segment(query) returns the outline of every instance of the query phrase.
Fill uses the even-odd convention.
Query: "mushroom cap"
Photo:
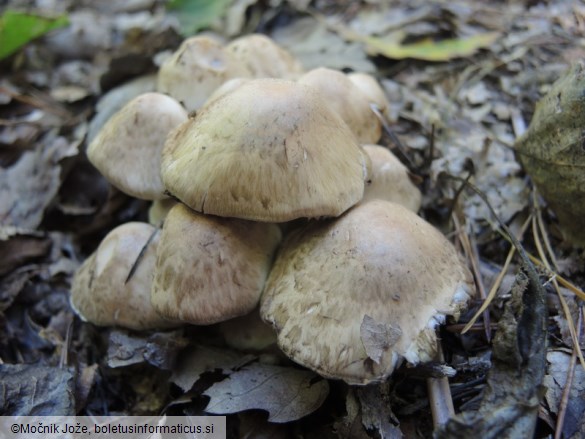
[[[192,211],[182,204],[178,204],[169,211],[164,223],[157,254],[157,259],[151,295],[152,306],[167,319],[201,325],[212,324],[249,313],[256,307],[272,262],[274,252],[281,239],[281,233],[277,225],[204,215]]]
[[[361,90],[369,102],[376,104],[376,105],[382,113],[387,113],[389,106],[389,102],[386,94],[378,82],[373,76],[366,73],[358,72],[348,73],[347,77]]]
[[[422,197],[420,190],[414,185],[409,176],[408,169],[387,148],[377,145],[362,145],[364,149],[369,156],[372,164],[362,203],[374,199],[381,199],[398,203],[416,213],[421,207]]]
[[[269,222],[283,222],[301,217],[337,216],[362,199],[369,159],[345,123],[310,87],[283,79],[254,79],[242,85],[205,106],[197,115],[177,128],[168,138],[164,148],[161,171],[164,183],[169,192],[198,212]]]
[[[185,40],[175,52],[163,62],[158,72],[157,85],[157,90],[171,96],[183,104],[189,112],[199,109],[217,87],[230,78],[251,76],[248,70],[225,52],[222,43],[212,38],[205,36],[195,36]]]
[[[315,223],[293,233],[283,242],[266,285],[261,301],[261,317],[277,329],[279,346],[292,360],[312,369],[326,377],[342,379],[351,384],[361,384],[386,379],[402,357],[412,363],[431,360],[436,348],[435,326],[448,315],[457,316],[466,303],[472,290],[471,277],[452,244],[435,228],[406,208],[388,201],[374,200],[356,206],[339,218],[327,222]]]
[[[180,124],[188,119],[186,110],[176,101],[170,97],[159,93],[150,92],[138,96],[129,102],[110,118],[88,147],[87,154],[90,161],[110,183],[125,193],[138,198],[152,200],[165,198],[163,185],[160,174],[161,154],[168,133]]]
[[[211,94],[207,100],[204,105],[208,105],[211,102],[224,95],[233,91],[243,84],[249,82],[252,78],[245,78],[239,77],[237,78],[232,78],[226,81],[220,86]]]
[[[327,102],[342,118],[348,125],[357,137],[360,143],[365,144],[376,143],[382,136],[382,127],[381,123],[372,110],[368,98],[344,73],[336,70],[320,67],[306,73],[298,79],[299,83],[310,85],[319,91]]]
[[[295,79],[304,72],[302,65],[294,56],[274,42],[271,38],[261,34],[249,34],[236,39],[229,43],[225,48],[226,53],[232,58],[247,68],[251,77],[259,78],[263,77],[270,78],[280,78]]]
[[[130,279],[126,280],[139,255],[157,228],[145,223],[129,222],[114,229],[104,238],[94,253],[78,269],[73,280],[70,299],[72,307],[82,320],[87,321],[99,326],[117,326],[137,330],[166,328],[178,325],[162,318],[155,312],[150,303],[150,292],[159,238],[158,234],[149,242]]]

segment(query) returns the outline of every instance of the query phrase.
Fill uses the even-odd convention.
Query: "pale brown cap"
[[[226,80],[236,77],[245,77],[250,76],[248,70],[224,51],[223,44],[216,40],[207,36],[195,36],[185,40],[177,50],[169,58],[164,61],[159,70],[157,81],[157,90],[171,96],[183,104],[189,112],[199,109],[213,92],[217,88]]]
[[[408,170],[393,153],[386,148],[378,145],[362,145],[364,149],[369,156],[372,164],[362,203],[374,199],[381,199],[398,203],[414,212],[418,212],[421,206],[422,196],[421,192],[410,179]]]
[[[280,229],[274,224],[259,223],[198,214],[180,203],[170,210],[165,220],[159,245],[151,298],[153,307],[163,316],[168,319],[200,325],[212,324],[249,313],[256,307],[272,262],[274,252],[281,238]]]
[[[239,77],[237,78],[233,78],[226,81],[220,86],[211,94],[207,100],[204,105],[208,105],[213,101],[222,96],[233,91],[243,84],[249,82],[252,78],[243,78]]]
[[[316,68],[306,73],[298,79],[299,83],[310,85],[320,92],[327,103],[339,114],[352,130],[362,144],[376,143],[382,136],[382,126],[380,121],[372,111],[369,101],[361,90],[342,72],[326,68]]]
[[[294,361],[312,369],[326,377],[342,379],[351,384],[364,384],[385,379],[393,370],[402,357],[412,363],[431,360],[436,348],[435,327],[445,320],[445,315],[457,316],[465,305],[473,288],[470,274],[453,246],[439,231],[409,210],[397,204],[381,200],[374,200],[354,207],[338,219],[313,224],[293,233],[283,242],[265,288],[261,301],[261,317],[277,329],[279,346]]]
[[[160,174],[161,152],[169,132],[188,119],[187,113],[177,101],[163,94],[151,92],[140,95],[129,102],[119,111],[111,117],[88,147],[87,154],[90,161],[110,183],[122,191],[137,198],[152,200],[165,198],[163,185]]]
[[[105,237],[96,250],[82,265],[76,273],[73,280],[70,299],[72,307],[83,321],[87,321],[99,326],[116,326],[137,330],[168,328],[178,325],[162,318],[155,312],[150,303],[150,293],[159,237],[155,233],[155,227],[145,223],[129,222],[114,229]],[[131,277],[127,280],[134,264],[136,268]],[[144,248],[144,253],[138,258]]]
[[[389,102],[385,92],[384,91],[377,80],[373,76],[366,73],[358,72],[348,73],[347,76],[361,91],[370,103],[374,103],[382,113],[387,113],[389,106]]]
[[[295,79],[301,75],[304,71],[301,63],[291,54],[268,37],[261,34],[249,34],[236,39],[226,45],[225,50],[230,57],[238,62],[249,71],[251,77],[260,78],[278,78]]]
[[[348,127],[311,87],[291,81],[276,79],[256,79],[248,82],[204,107],[194,118],[183,124],[169,136],[164,148],[161,172],[165,186],[171,193],[194,210],[204,213],[269,222],[283,222],[301,217],[337,216],[362,199],[369,159]]]

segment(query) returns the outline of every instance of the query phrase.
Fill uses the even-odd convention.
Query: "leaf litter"
[[[87,140],[119,106],[143,90],[152,89],[152,80],[136,78],[155,73],[161,55],[179,46],[181,27],[158,1],[96,3],[72,0],[34,2],[39,13],[67,14],[70,25],[25,45],[4,61],[0,81],[0,218],[2,223],[0,246],[0,371],[12,378],[3,382],[3,413],[33,414],[52,406],[61,413],[156,413],[165,408],[171,413],[194,411],[240,412],[227,418],[240,420],[242,431],[275,431],[254,409],[267,410],[270,421],[286,422],[298,431],[350,437],[379,437],[428,437],[433,427],[419,421],[431,417],[425,388],[401,367],[382,389],[357,391],[339,383],[320,379],[275,353],[250,353],[227,348],[220,327],[190,328],[175,333],[141,334],[92,327],[75,319],[67,299],[74,270],[112,227],[132,219],[146,219],[148,205],[119,193],[94,171],[83,155]],[[463,216],[466,229],[473,236],[487,287],[503,263],[508,249],[484,203],[474,194],[463,190],[454,209],[451,203],[459,188],[437,178],[444,173],[468,178],[485,193],[501,219],[513,229],[519,229],[531,208],[531,185],[514,156],[514,142],[527,128],[537,103],[572,62],[583,58],[585,10],[581,4],[557,1],[535,4],[508,3],[495,6],[473,2],[404,2],[350,1],[346,2],[274,0],[270,2],[234,1],[207,23],[223,39],[254,31],[266,33],[301,59],[306,68],[320,66],[373,73],[380,81],[390,99],[389,116],[393,130],[405,146],[411,171],[423,177],[423,215],[449,233],[448,214],[453,211]],[[447,359],[458,372],[450,381],[457,412],[474,407],[484,389],[491,347],[480,330],[460,335],[460,326],[449,322],[442,335]],[[537,429],[545,435],[554,431],[569,368],[572,339],[555,295],[549,293],[550,329],[545,396]],[[582,253],[563,244],[555,214],[543,212],[560,265],[559,273],[583,287]],[[567,437],[584,431],[580,401],[582,370],[576,365],[562,430]],[[498,323],[510,298],[511,280],[502,284],[490,309],[491,320]],[[377,336],[392,329],[366,324],[364,338],[374,359],[385,344]],[[570,292],[566,298],[575,321],[580,304]],[[36,376],[35,404],[31,404],[28,381]],[[20,9],[26,1],[12,0],[9,7]],[[519,270],[513,262],[509,274]],[[281,400],[268,398],[280,392]],[[473,306],[463,323],[474,314]]]

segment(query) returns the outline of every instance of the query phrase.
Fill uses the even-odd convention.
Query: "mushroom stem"
[[[449,383],[447,377],[443,377],[439,378],[427,378],[427,387],[432,415],[434,430],[444,424],[455,414]],[[442,363],[444,359],[440,341],[437,341],[437,354],[436,359]]]

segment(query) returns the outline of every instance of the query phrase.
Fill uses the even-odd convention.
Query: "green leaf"
[[[69,22],[66,15],[53,18],[44,17],[12,10],[6,10],[0,18],[0,60],[7,57],[34,39],[39,37],[52,30],[66,26]]]
[[[384,41],[383,39],[372,37],[365,37],[361,40],[366,44],[366,50],[371,54],[378,54],[391,59],[398,59],[411,58],[430,61],[446,61],[454,58],[467,56],[471,55],[481,48],[486,47],[493,43],[500,35],[495,32],[489,32],[475,35],[468,38],[452,39],[448,39],[437,41],[426,39],[416,43],[403,45],[392,41]]]
[[[197,31],[210,25],[225,13],[227,7],[231,4],[231,0],[171,0],[168,5],[168,9],[174,11],[178,18],[181,27],[181,31],[184,36],[194,35]]]

